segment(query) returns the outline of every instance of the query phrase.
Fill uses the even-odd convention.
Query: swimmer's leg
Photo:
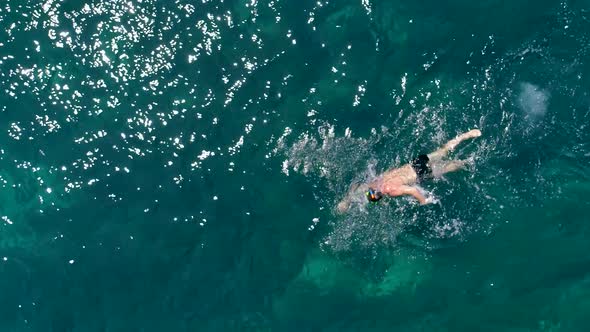
[[[481,136],[481,131],[477,129],[473,129],[456,137],[448,142],[437,150],[429,154],[428,155],[430,161],[437,161],[442,159],[459,144],[463,141],[468,139],[477,137]]]
[[[433,163],[432,166],[432,175],[436,178],[440,178],[445,174],[457,171],[463,169],[465,169],[466,165],[471,161],[469,160],[451,160],[453,161]]]

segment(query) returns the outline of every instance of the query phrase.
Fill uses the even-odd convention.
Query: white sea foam
[[[521,109],[525,113],[527,117],[542,117],[546,113],[548,106],[549,99],[550,95],[548,91],[540,88],[540,87],[527,82],[525,82],[520,84],[520,91],[518,97],[518,104]]]

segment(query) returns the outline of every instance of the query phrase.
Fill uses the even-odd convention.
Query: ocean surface
[[[318,331],[494,331],[590,331],[590,123],[590,0],[551,1],[370,0],[2,0],[0,14],[0,331]],[[386,199],[378,204],[356,204],[343,216],[333,210],[353,182],[366,181],[391,167],[397,167],[474,127],[484,135],[459,146],[450,158],[470,159],[467,169],[420,185],[437,203],[421,207],[410,198]]]

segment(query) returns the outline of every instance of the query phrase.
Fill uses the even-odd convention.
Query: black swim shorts
[[[427,155],[426,154],[422,154],[417,157],[411,161],[411,165],[413,169],[416,173],[418,177],[418,180],[423,180],[423,179],[431,176],[432,174],[432,170],[429,164],[429,159]]]

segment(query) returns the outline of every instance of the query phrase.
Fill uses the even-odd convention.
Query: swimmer
[[[448,142],[440,148],[432,153],[420,155],[409,163],[401,167],[389,170],[378,176],[376,180],[367,184],[353,184],[345,197],[337,206],[338,212],[343,213],[349,209],[352,201],[363,195],[371,202],[377,202],[385,196],[395,197],[407,195],[412,196],[422,205],[432,203],[432,199],[427,199],[415,185],[425,179],[432,178],[438,178],[447,173],[463,169],[468,162],[467,160],[455,160],[447,161],[442,159],[451,151],[455,149],[458,144],[468,139],[475,138],[481,136],[481,131],[477,129],[473,129],[456,137]]]

